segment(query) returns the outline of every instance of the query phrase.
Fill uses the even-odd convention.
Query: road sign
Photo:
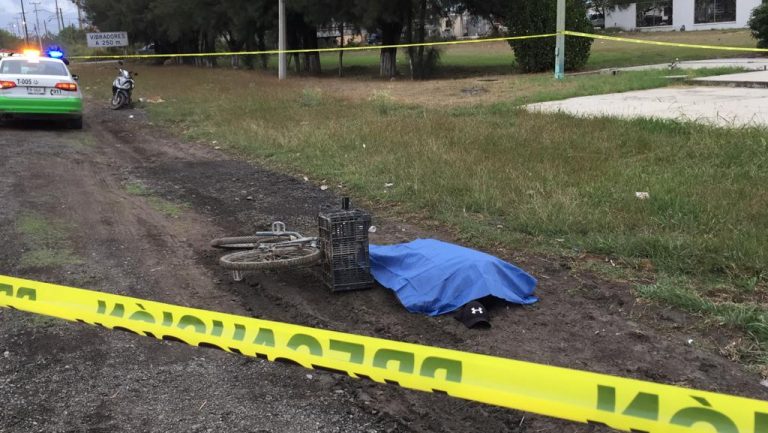
[[[125,47],[129,45],[127,32],[105,32],[103,33],[87,33],[87,43],[89,48]]]

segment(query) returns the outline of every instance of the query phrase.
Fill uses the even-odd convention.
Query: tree
[[[265,51],[267,47],[267,34],[273,27],[278,18],[276,2],[272,0],[222,0],[222,5],[228,17],[229,26],[222,32],[222,36],[226,42],[229,51],[236,52],[244,50],[251,51]],[[255,65],[252,57],[233,56],[233,66],[240,66],[241,61],[247,67],[251,68]],[[269,56],[261,54],[258,58],[261,68],[267,68]]]
[[[411,0],[356,0],[354,8],[356,15],[360,17],[361,25],[369,30],[374,29],[380,31],[382,44],[386,46],[391,45],[398,45],[401,41],[402,33],[406,25],[407,20],[411,13]],[[380,77],[389,78],[397,76],[397,48],[382,48],[380,52]]]
[[[588,7],[597,11],[601,13],[603,17],[607,17],[607,11],[614,9],[625,9],[633,3],[637,3],[637,0],[590,0],[586,2]]]
[[[753,10],[749,23],[752,35],[757,41],[758,48],[768,48],[768,3],[764,2]]]
[[[515,36],[550,34],[556,32],[556,20],[557,0],[540,0],[533,2],[526,0],[514,0],[506,17],[510,35]],[[545,38],[518,40],[510,41],[519,67],[526,72],[540,72],[553,69],[556,38]],[[571,70],[580,68],[585,64],[589,57],[592,39],[571,37],[566,39],[566,69]],[[581,32],[591,32],[593,29],[586,16],[586,6],[583,0],[566,0],[566,29]]]
[[[414,0],[412,11],[409,15],[416,15],[408,17],[408,25],[406,33],[408,38],[407,42],[412,43],[423,44],[427,39],[427,21],[436,22],[439,17],[446,15],[448,11],[460,6],[459,4],[450,0]],[[434,47],[428,47],[421,46],[417,47],[412,47],[407,50],[410,64],[411,79],[425,79],[432,75],[440,59],[440,50]]]
[[[6,30],[0,29],[0,48],[11,49],[11,48],[15,49],[19,47],[22,41],[14,35]]]

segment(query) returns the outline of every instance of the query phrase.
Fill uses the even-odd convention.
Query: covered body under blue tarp
[[[533,294],[537,280],[520,269],[491,255],[440,241],[420,239],[409,243],[387,246],[370,245],[371,272],[376,280],[383,286],[394,291],[404,306],[411,312],[428,314],[434,316],[455,311],[471,301],[490,296],[494,296],[516,304],[531,304],[539,301]]]

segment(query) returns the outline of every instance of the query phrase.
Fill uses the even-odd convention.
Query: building
[[[438,20],[437,28],[430,32],[432,37],[448,39],[461,39],[468,38],[472,39],[489,36],[494,32],[494,26],[490,21],[484,18],[472,15],[467,10],[462,13],[452,12]]]
[[[728,29],[746,27],[753,9],[761,4],[763,0],[652,0],[632,3],[625,7],[617,7],[606,10],[605,23],[606,28],[620,28],[626,30],[651,31]]]

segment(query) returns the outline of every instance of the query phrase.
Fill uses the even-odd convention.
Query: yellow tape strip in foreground
[[[656,41],[611,36],[595,34],[570,31],[564,31],[563,33],[568,36],[572,36],[595,39],[607,40],[640,44],[675,47],[705,49],[729,51],[756,52],[768,52],[768,49],[741,47],[691,44]]]
[[[434,46],[458,45],[510,41],[553,37],[557,34],[548,34],[477,39],[417,43],[393,45],[384,45],[309,49],[253,51],[229,52],[198,53],[166,54],[124,55],[71,56],[70,59],[80,60],[91,59],[126,59],[159,58],[190,57],[244,56],[245,55],[276,55],[282,53],[291,54],[315,52],[323,53],[332,52],[362,51],[377,50],[395,48],[427,47]]]
[[[768,402],[531,363],[261,320],[8,277],[0,275],[0,306],[67,320],[127,331],[160,339],[180,341],[193,346],[211,347],[242,355],[297,364],[307,368],[322,369],[421,391],[444,393],[454,397],[585,423],[589,422],[603,424],[625,431],[677,433],[703,432],[710,433],[768,433]]]

